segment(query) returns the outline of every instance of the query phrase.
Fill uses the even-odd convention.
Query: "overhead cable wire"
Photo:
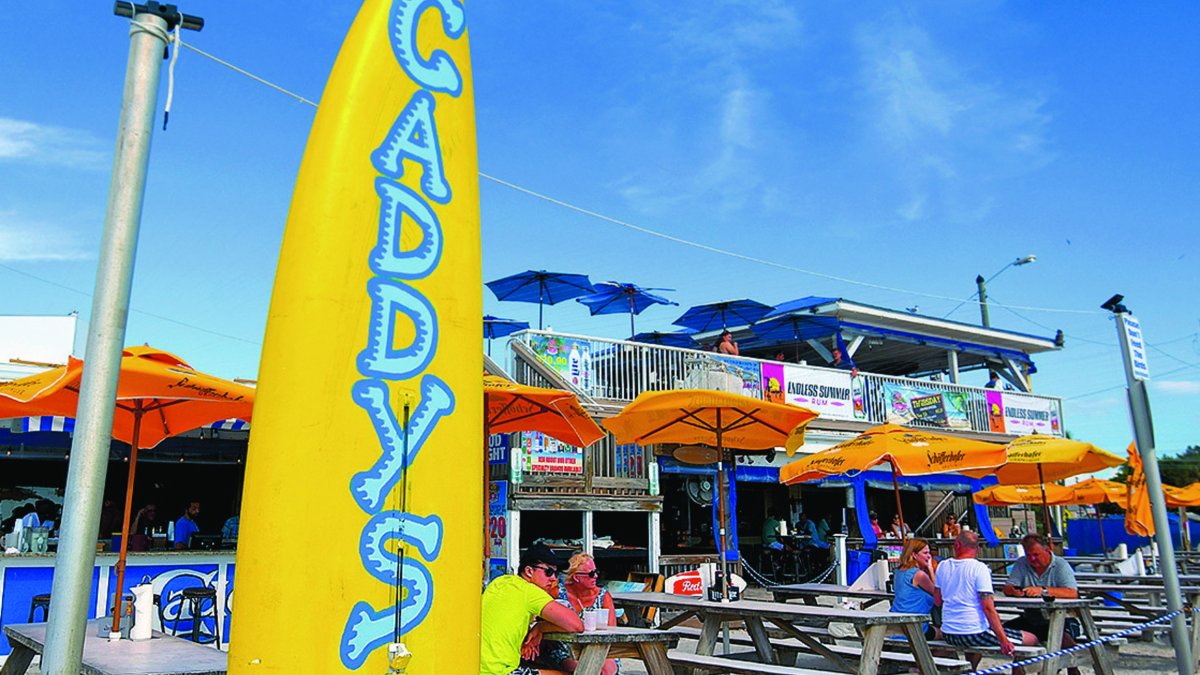
[[[480,177],[513,190],[579,213],[653,237],[716,254],[779,269],[808,275],[833,281],[909,295],[956,302],[961,301],[966,302],[962,298],[893,287],[810,270],[713,246],[671,235],[602,214],[535,191],[480,171]],[[224,66],[308,105],[319,107],[314,102],[193,46],[185,42],[180,42],[183,46]],[[1089,310],[1013,305],[1012,307],[1025,310],[1085,315],[1101,314],[1100,310]]]
[[[237,336],[216,331],[200,326],[188,323],[162,315],[130,307],[130,312],[142,315],[212,335],[252,345],[261,347],[262,343]],[[12,272],[32,279],[82,296],[90,299],[92,294],[15,268],[0,262],[0,267]]]

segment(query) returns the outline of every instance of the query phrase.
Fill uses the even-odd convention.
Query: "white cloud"
[[[990,75],[975,64],[962,62],[908,17],[897,15],[859,27],[855,36],[864,93],[868,135],[876,138],[872,145],[879,145],[900,190],[895,211],[904,219],[916,214],[932,220],[970,221],[985,217],[990,210],[990,197],[984,192],[989,179],[1032,171],[1052,159],[1048,135],[1050,120],[1043,95],[1020,83],[1006,81],[1002,75]],[[917,213],[911,206],[919,201],[923,207]]]
[[[102,150],[103,145],[96,137],[85,131],[36,123],[12,118],[0,117],[0,162],[16,161],[89,170],[101,169],[106,166],[107,153]]]
[[[1156,392],[1168,395],[1195,395],[1200,394],[1200,381],[1182,380],[1173,380],[1155,381],[1151,380],[1151,386]]]
[[[88,259],[94,257],[80,241],[78,236],[61,228],[33,222],[20,222],[16,214],[9,212],[0,212],[0,261],[64,261]]]

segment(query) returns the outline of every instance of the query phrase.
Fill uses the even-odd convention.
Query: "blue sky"
[[[469,3],[481,172],[627,223],[776,264],[748,261],[654,238],[482,179],[481,200],[485,281],[533,267],[673,289],[678,308],[651,308],[637,318],[638,329],[666,328],[688,305],[743,296],[773,304],[808,294],[835,296],[942,316],[975,290],[973,280],[1032,252],[1038,263],[1008,270],[989,285],[993,326],[1046,335],[1064,329],[1068,348],[1039,359],[1034,391],[1065,397],[1067,427],[1074,435],[1121,453],[1131,438],[1114,327],[1097,305],[1117,291],[1140,319],[1151,344],[1151,398],[1161,451],[1200,443],[1200,311],[1196,214],[1200,212],[1200,6],[1179,2],[1133,8],[1079,3],[579,3]],[[179,57],[170,128],[155,133],[127,340],[175,350],[200,368],[229,377],[254,377],[283,223],[314,110],[186,50]],[[88,314],[128,47],[127,28],[106,3],[48,2],[38,12],[51,23],[9,20],[0,28],[0,241],[0,314]],[[348,2],[235,3],[194,0],[180,5],[209,23],[185,41],[316,101],[353,14]],[[625,315],[592,317],[571,301],[546,309],[547,323],[560,331],[619,337],[628,331]],[[484,291],[487,312],[536,322],[536,305],[499,303]],[[974,322],[978,308],[966,303],[951,318]]]

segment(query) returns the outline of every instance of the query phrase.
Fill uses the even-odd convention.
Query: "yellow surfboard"
[[[234,585],[229,667],[231,673],[387,672],[389,647],[399,635],[412,657],[407,673],[478,673],[478,647],[482,494],[481,283],[477,169],[472,81],[464,9],[458,0],[367,0],[351,28],[326,87],[300,171],[285,234],[268,320],[247,468]]]

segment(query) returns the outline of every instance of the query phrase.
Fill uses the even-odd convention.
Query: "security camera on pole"
[[[1150,376],[1146,358],[1146,346],[1139,322],[1122,303],[1124,296],[1117,294],[1100,306],[1114,314],[1127,378],[1129,404],[1137,450],[1142,460],[1146,484],[1150,499],[1156,540],[1160,554],[1163,583],[1169,612],[1179,612],[1183,610],[1173,546],[1168,525],[1166,505],[1156,453],[1150,409],[1145,382]],[[1190,675],[1194,672],[1185,616],[1180,612],[1173,617],[1171,633],[1179,674]]]

